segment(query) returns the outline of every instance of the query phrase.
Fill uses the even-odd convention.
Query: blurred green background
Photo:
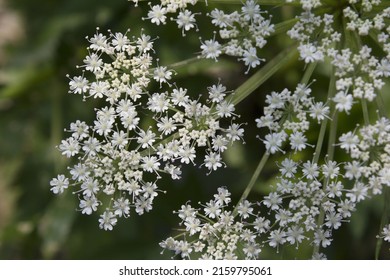
[[[161,59],[160,64],[173,63],[194,55],[198,51],[199,41],[197,33],[181,39],[181,32],[172,24],[157,29],[141,19],[147,11],[134,7],[125,0],[108,1],[104,0],[0,0],[0,259],[166,259],[172,257],[168,253],[161,255],[158,243],[171,234],[172,229],[177,228],[178,218],[171,213],[190,199],[194,206],[199,201],[208,201],[219,186],[227,185],[233,194],[233,200],[238,200],[264,150],[256,136],[259,132],[254,123],[254,119],[262,114],[264,94],[287,87],[293,89],[301,77],[303,66],[299,61],[293,62],[267,82],[254,94],[240,104],[237,110],[248,123],[246,130],[246,145],[234,145],[227,153],[225,159],[229,167],[207,176],[205,170],[190,166],[185,168],[182,180],[173,182],[164,178],[159,185],[168,192],[156,198],[153,211],[140,217],[134,214],[127,220],[121,219],[112,232],[105,232],[98,228],[98,215],[86,216],[76,211],[78,204],[77,198],[69,192],[61,196],[54,196],[50,191],[49,181],[59,173],[64,173],[68,163],[55,148],[63,137],[63,129],[68,127],[70,123],[78,119],[90,122],[94,119],[93,102],[81,102],[81,97],[68,94],[68,74],[72,76],[81,73],[76,69],[87,53],[85,36],[93,35],[97,26],[103,31],[108,30],[124,32],[130,27],[133,35],[139,35],[142,27],[148,35],[160,36],[155,49]],[[330,259],[374,259],[375,245],[384,203],[383,196],[361,204],[351,223],[335,233],[335,240],[332,248],[326,251]],[[212,61],[192,65],[176,77],[178,84],[188,86],[196,92],[204,92],[207,86],[217,82],[219,75],[229,89],[235,89],[245,78],[244,69],[231,59],[226,59],[216,66]],[[270,190],[266,187],[272,180],[276,167],[271,165],[266,168],[251,196],[255,197]],[[307,258],[309,250],[302,250],[302,254],[296,255],[295,248],[283,250],[279,255],[265,251],[263,256],[270,259],[293,258]],[[280,36],[271,40],[272,48],[265,50],[264,57],[271,57],[289,43],[287,38]],[[326,95],[327,76],[318,71],[316,86],[320,95]],[[390,258],[389,247],[386,243],[382,250],[381,258]],[[281,16],[291,15],[291,10],[285,9]]]

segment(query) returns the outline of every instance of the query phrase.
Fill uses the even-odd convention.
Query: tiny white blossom
[[[64,192],[64,190],[68,188],[69,184],[69,180],[62,174],[61,174],[56,177],[58,178],[53,178],[50,182],[50,186],[52,186],[52,188],[50,190],[55,194],[60,194]]]
[[[207,58],[210,58],[215,60],[219,57],[222,52],[221,48],[221,44],[217,41],[214,40],[216,39],[209,39],[211,40],[206,40],[204,43],[203,41],[201,47],[202,51],[201,54]]]
[[[333,99],[333,100],[336,104],[336,109],[339,111],[344,111],[348,113],[351,109],[353,104],[353,98],[351,94],[349,94],[345,93],[347,92],[341,91],[336,94],[336,95]]]
[[[148,13],[148,19],[150,19],[152,23],[155,23],[156,25],[165,24],[166,22],[166,16],[167,10],[160,5],[154,5],[150,11]]]
[[[216,170],[220,167],[222,167],[221,158],[221,157],[218,153],[212,152],[210,154],[206,155],[204,160],[204,164],[210,171],[213,170],[215,171]]]
[[[314,44],[309,43],[307,44],[301,44],[298,48],[300,55],[301,59],[305,61],[305,63],[311,63],[317,61],[322,61],[324,58],[324,54],[313,45]]]
[[[117,219],[114,214],[110,211],[106,211],[100,216],[99,223],[100,223],[99,226],[101,229],[108,230],[113,230],[113,226],[115,226],[117,222]]]

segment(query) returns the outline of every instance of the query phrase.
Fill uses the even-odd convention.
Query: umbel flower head
[[[201,57],[217,60],[222,54],[237,57],[239,61],[243,61],[249,72],[250,68],[256,68],[265,60],[259,57],[258,50],[263,48],[267,42],[267,38],[271,36],[274,31],[274,25],[267,16],[267,11],[261,9],[259,4],[254,0],[245,0],[237,11],[228,13],[221,9],[216,8],[206,15],[211,19],[211,23],[215,29],[213,38],[205,40],[201,40]],[[180,1],[162,1],[158,4],[150,5],[150,9],[146,18],[156,25],[166,24],[168,18],[168,14],[178,14],[170,19],[175,22],[182,31],[183,37],[189,31],[193,29],[199,31],[196,22],[196,17],[202,13],[194,13],[189,9],[201,1],[195,0],[182,0]],[[218,33],[221,40],[216,39],[216,33]],[[138,0],[129,0],[137,4]]]
[[[182,164],[195,163],[197,149],[203,149],[206,153],[202,164],[211,172],[223,166],[221,155],[231,143],[242,139],[244,129],[232,120],[237,118],[234,105],[230,101],[230,94],[221,83],[207,87],[204,103],[199,96],[192,99],[185,88],[178,87],[171,82],[174,71],[165,66],[154,66],[153,38],[145,34],[129,39],[126,34],[118,33],[102,34],[99,30],[92,38],[87,38],[90,43],[89,52],[82,66],[83,74],[69,79],[70,93],[83,95],[84,99],[94,98],[101,99],[104,105],[100,108],[96,108],[96,118],[92,125],[77,119],[66,132],[71,136],[61,141],[58,148],[64,156],[75,159],[77,163],[69,168],[70,177],[60,174],[50,182],[52,193],[60,194],[70,186],[80,200],[79,208],[83,214],[90,215],[100,209],[104,210],[100,220],[100,228],[111,231],[119,217],[129,217],[132,208],[139,216],[152,209],[154,200],[161,191],[156,182],[165,172],[175,179],[180,179]],[[142,114],[149,114],[156,123],[145,127],[141,119]],[[160,91],[149,92],[148,86],[153,80],[160,85]],[[138,110],[143,110],[141,115]]]
[[[212,200],[204,205],[200,203],[200,208],[193,208],[190,204],[182,205],[180,210],[176,212],[181,220],[180,225],[185,225],[183,232],[177,239],[170,237],[160,243],[160,246],[165,250],[172,250],[174,254],[186,259],[196,258],[203,259],[236,259],[243,256],[247,259],[256,259],[261,251],[261,246],[258,242],[257,238],[258,234],[269,229],[269,221],[256,218],[253,222],[254,216],[252,204],[245,200],[238,207],[238,218],[229,208],[230,200],[230,192],[224,187],[220,187]]]

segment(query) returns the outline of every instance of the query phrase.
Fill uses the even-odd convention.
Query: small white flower
[[[210,154],[206,155],[204,160],[204,164],[210,171],[213,170],[215,171],[216,170],[220,167],[222,167],[221,158],[221,157],[218,153],[212,152]]]
[[[88,91],[89,87],[89,83],[87,79],[85,77],[81,76],[77,76],[77,77],[72,78],[70,82],[69,81],[70,91],[71,93],[78,94],[86,93]]]
[[[213,219],[220,215],[221,211],[221,205],[212,200],[209,201],[211,202],[206,203],[206,207],[204,209],[206,216],[212,219]]]
[[[253,212],[253,207],[250,206],[252,206],[250,202],[246,200],[245,200],[241,202],[240,202],[238,206],[237,207],[237,211],[241,218],[242,217],[244,219],[248,218],[250,214],[251,216]]]
[[[340,147],[348,152],[353,149],[356,148],[359,143],[359,138],[351,132],[347,132],[347,133],[342,134],[339,139],[340,143]]]
[[[321,230],[317,230],[314,234],[315,235],[314,239],[314,243],[318,246],[320,246],[320,245],[324,248],[328,247],[331,243],[332,239],[330,238],[331,236],[331,232],[327,230],[327,231],[320,229]]]
[[[117,223],[117,219],[114,214],[110,211],[107,211],[107,210],[99,217],[101,217],[99,220],[99,227],[102,229],[111,231],[116,224]]]
[[[226,94],[226,87],[221,84],[216,84],[218,85],[213,85],[207,88],[208,90],[210,100],[215,103],[219,103],[225,98]]]
[[[277,248],[278,251],[279,246],[285,243],[287,239],[286,238],[286,233],[280,229],[278,229],[276,230],[271,231],[270,235],[268,239],[269,241],[269,245],[272,247]]]
[[[63,140],[62,139],[60,146],[59,144],[59,149],[62,153],[64,155],[69,158],[77,154],[78,154],[80,147],[79,142],[75,139],[72,137],[67,138],[69,139]]]
[[[274,133],[268,134],[265,136],[265,140],[263,140],[264,143],[267,151],[272,154],[276,153],[278,151],[283,152],[281,149],[281,147],[284,141],[285,141],[286,135],[284,132],[279,132],[281,133]]]
[[[203,44],[203,41],[201,47],[202,51],[201,54],[207,58],[210,58],[216,60],[217,62],[217,59],[220,55],[222,53],[221,48],[221,44],[217,41],[214,40],[216,39],[209,39],[211,40],[206,40]]]
[[[353,103],[353,96],[350,94],[345,93],[347,92],[341,91],[336,94],[336,96],[332,99],[336,104],[336,109],[339,111],[344,111],[347,113],[351,110]]]
[[[173,72],[171,70],[167,70],[167,67],[163,66],[159,66],[154,70],[154,74],[153,78],[158,82],[159,82],[161,87],[162,83],[168,83],[168,82],[171,78]]]
[[[92,53],[92,54],[86,57],[83,61],[85,64],[86,70],[89,71],[94,72],[94,73],[101,70],[102,65],[103,67],[103,63],[102,59],[100,59],[98,55],[94,53]]]
[[[283,200],[282,199],[279,195],[279,194],[275,192],[271,192],[269,195],[264,197],[263,204],[265,205],[272,210],[277,210],[280,208],[280,204],[281,204]]]
[[[184,30],[187,31],[191,30],[190,29],[195,27],[195,23],[196,21],[194,15],[187,9],[183,11],[180,11],[176,20],[177,23],[179,28],[182,28],[183,32],[183,37],[184,35]]]
[[[297,163],[291,159],[286,158],[281,162],[282,168],[281,166],[280,171],[284,177],[285,176],[287,178],[293,178],[295,173],[297,172]]]
[[[251,68],[254,68],[262,63],[260,62],[263,60],[257,57],[256,48],[252,47],[248,49],[250,50],[244,50],[243,58],[240,60],[243,60],[246,66],[248,66],[246,73],[248,73]]]
[[[234,105],[224,100],[216,106],[217,115],[222,118],[225,117],[225,118],[230,117],[232,116],[235,109]]]
[[[324,58],[324,54],[313,45],[314,44],[309,43],[307,44],[301,44],[298,48],[300,55],[301,59],[305,61],[305,63],[311,63],[317,61],[322,61]]]
[[[317,120],[319,123],[326,118],[329,118],[329,111],[330,111],[329,107],[324,105],[323,102],[316,102],[310,106],[310,117],[314,118],[312,119],[317,119]]]
[[[162,6],[158,5],[154,5],[150,11],[148,13],[148,19],[150,19],[152,23],[155,23],[156,25],[165,24],[166,22],[166,15],[167,11],[166,8],[162,8]]]
[[[128,217],[130,213],[130,204],[129,199],[124,199],[126,198],[122,197],[121,198],[114,200],[114,206],[113,204],[114,214],[120,217],[125,216],[123,217]]]
[[[231,201],[230,195],[231,195],[229,191],[224,187],[219,187],[217,191],[218,191],[218,194],[215,194],[214,196],[217,204],[221,205],[225,204],[226,205],[230,203]]]
[[[97,206],[98,208],[99,203],[96,197],[94,196],[84,196],[84,199],[81,199],[79,205],[82,211],[82,215],[83,214],[91,215],[93,211],[94,212],[97,211]]]
[[[305,177],[310,180],[316,179],[317,178],[319,174],[318,167],[317,163],[313,163],[310,161],[308,161],[303,164],[303,168],[302,170],[304,177]]]
[[[53,187],[50,190],[55,194],[60,194],[64,192],[64,190],[68,188],[69,184],[69,180],[62,174],[61,174],[56,177],[58,178],[54,178],[50,181],[50,185]]]
[[[305,149],[307,144],[307,142],[306,144],[307,139],[303,134],[303,133],[299,131],[295,131],[294,133],[290,135],[290,144],[292,149],[296,151],[301,151]]]

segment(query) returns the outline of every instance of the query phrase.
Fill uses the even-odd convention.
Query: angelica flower
[[[213,59],[217,61],[217,59],[220,55],[222,53],[221,48],[221,44],[217,41],[214,40],[216,39],[209,39],[211,40],[206,40],[201,46],[202,51],[201,54],[207,58],[209,58]]]
[[[348,113],[351,109],[353,104],[353,98],[351,94],[347,94],[346,92],[342,91],[340,93],[339,91],[333,99],[332,99],[336,104],[336,109],[340,111],[344,111]]]
[[[263,141],[268,152],[272,154],[276,153],[277,151],[281,151],[282,153],[281,147],[285,139],[286,135],[284,132],[280,132],[282,133],[274,133],[268,134],[265,136],[265,140]]]
[[[186,9],[186,10],[179,12],[179,14],[177,17],[176,21],[178,25],[179,28],[182,28],[183,32],[183,36],[185,35],[183,30],[187,31],[195,27],[195,23],[196,21],[193,13]]]
[[[290,135],[290,140],[291,148],[295,150],[296,151],[301,151],[306,148],[307,142],[306,144],[307,138],[299,131],[297,131]]]
[[[99,220],[99,227],[107,231],[108,230],[113,230],[113,226],[115,226],[117,222],[117,219],[113,213],[109,211],[105,211],[100,217],[101,217]]]
[[[69,83],[70,88],[69,92],[76,94],[80,94],[85,93],[88,91],[89,87],[89,83],[87,79],[85,77],[81,76],[76,76],[78,77],[73,77]]]
[[[55,194],[60,194],[64,192],[64,190],[68,188],[69,184],[69,180],[62,174],[61,174],[56,177],[58,178],[53,178],[50,182],[50,186],[52,186],[52,188],[50,190]]]
[[[151,7],[153,9],[148,12],[148,18],[146,19],[150,19],[152,23],[155,23],[156,25],[165,24],[166,22],[166,16],[167,10],[160,5],[155,5]]]
[[[161,87],[162,83],[168,83],[168,82],[171,78],[173,72],[171,70],[167,70],[167,67],[163,66],[159,66],[154,70],[154,74],[153,78],[158,82],[160,83],[160,87]]]
[[[204,163],[207,168],[211,171],[211,170],[215,170],[222,166],[221,160],[221,156],[218,153],[212,152],[211,153],[205,156],[205,158]]]
[[[245,72],[248,73],[251,68],[254,68],[259,65],[262,60],[258,58],[256,52],[256,48],[252,47],[248,49],[250,50],[244,50],[243,58],[242,59],[244,62],[247,67],[248,65],[248,70]]]
[[[299,49],[301,59],[305,61],[305,63],[311,63],[317,61],[322,61],[324,58],[324,54],[313,45],[310,43],[306,44],[302,44],[298,47],[298,51]]]

